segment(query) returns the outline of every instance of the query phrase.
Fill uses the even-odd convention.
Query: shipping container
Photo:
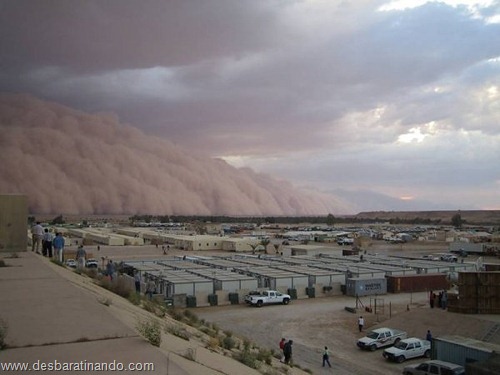
[[[500,351],[500,346],[498,345],[465,337],[453,335],[448,336],[441,336],[433,338],[432,345],[432,351],[431,358],[458,364],[465,367],[467,363],[479,361],[485,361],[489,359],[494,351]]]
[[[392,276],[387,276],[387,291],[390,293],[395,293],[418,292],[433,290],[446,290],[448,287],[448,282],[446,278],[446,274],[438,273],[440,274],[427,274]]]
[[[499,314],[500,312],[500,282],[500,272],[460,272],[458,280],[459,299],[449,306],[449,311],[462,313],[489,314]]]
[[[384,278],[348,278],[346,282],[346,295],[351,296],[358,296],[379,295],[387,293],[387,280]]]
[[[342,249],[342,255],[344,256],[348,256],[359,255],[359,250],[351,249]]]

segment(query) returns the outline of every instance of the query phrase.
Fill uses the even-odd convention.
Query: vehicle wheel
[[[257,301],[257,305],[256,303],[257,307],[262,307],[263,303],[262,300]]]
[[[426,350],[424,354],[425,359],[426,358],[430,358],[431,354],[430,350]]]
[[[405,357],[403,356],[398,356],[396,359],[397,363],[401,363],[405,361]]]
[[[286,305],[289,303],[289,299],[287,298],[286,297],[283,301],[283,304]]]
[[[377,346],[374,344],[369,347],[370,351],[374,351],[377,350]]]

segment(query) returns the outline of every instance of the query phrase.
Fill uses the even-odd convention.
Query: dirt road
[[[424,358],[410,360],[402,364],[391,363],[382,358],[382,350],[371,352],[362,351],[355,346],[356,340],[363,335],[358,332],[357,323],[358,314],[354,314],[345,310],[345,306],[355,307],[355,298],[337,295],[336,297],[296,300],[287,306],[279,305],[257,308],[243,305],[218,307],[197,308],[195,312],[201,318],[217,324],[224,330],[230,330],[236,335],[247,338],[261,346],[278,350],[278,344],[281,337],[293,340],[293,361],[304,369],[309,369],[315,374],[331,373],[348,375],[355,374],[401,374],[404,366],[410,363],[420,363]],[[361,312],[365,319],[365,330],[378,327],[387,326],[407,331],[409,336],[424,337],[429,328],[434,335],[457,334],[480,339],[495,323],[478,317],[451,313],[437,308],[431,309],[427,304],[427,293],[414,293],[380,296],[384,301],[384,314],[377,315]],[[332,369],[321,367],[321,358],[322,348],[326,345],[332,350]],[[363,301],[369,305],[369,297]]]

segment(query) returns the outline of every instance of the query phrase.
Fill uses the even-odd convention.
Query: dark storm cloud
[[[1,1],[0,24],[2,67],[32,68],[39,66],[58,66],[82,73],[91,73],[112,70],[184,65],[228,54],[243,54],[272,42],[273,38],[274,16],[266,3],[223,1],[181,1],[148,0],[141,2],[132,0],[106,1],[95,0],[75,1],[54,0],[44,1],[19,0]]]
[[[177,145],[283,176],[304,185],[314,185],[326,190],[371,186],[392,196],[403,195],[405,188],[426,192],[428,202],[432,193],[456,180],[450,173],[440,173],[429,187],[422,179],[400,179],[398,192],[389,182],[393,171],[410,166],[416,174],[426,175],[434,162],[418,163],[420,153],[432,152],[433,158],[448,171],[460,171],[467,165],[486,165],[481,182],[486,186],[484,198],[472,203],[482,207],[497,206],[498,200],[492,198],[500,180],[499,168],[492,165],[481,155],[497,155],[494,145],[499,141],[500,101],[500,23],[490,22],[500,14],[495,2],[487,6],[454,6],[437,1],[410,8],[384,7],[387,1],[216,1],[0,1],[0,90],[12,92],[26,92],[89,112],[110,111],[147,133],[166,137]],[[475,196],[465,184],[458,203]],[[359,168],[360,175],[342,174],[348,168]],[[315,159],[321,159],[321,167],[308,165]],[[448,139],[458,139],[460,147],[454,146]],[[377,169],[388,172],[372,174]],[[372,177],[363,181],[362,174]]]

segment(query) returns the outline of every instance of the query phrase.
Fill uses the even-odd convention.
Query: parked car
[[[431,352],[431,345],[430,341],[422,340],[418,338],[412,337],[400,341],[392,347],[384,350],[383,357],[389,360],[394,361],[399,363],[403,362],[408,359],[422,357],[430,358]]]
[[[457,256],[453,254],[450,254],[446,253],[444,254],[440,254],[440,260],[448,262],[457,262],[458,260]]]
[[[283,304],[287,305],[291,299],[290,295],[281,293],[277,291],[269,290],[260,292],[257,291],[251,292],[247,295],[246,295],[244,299],[247,304],[252,305],[259,307],[263,306],[265,304]]]
[[[93,258],[91,258],[86,261],[86,267],[89,268],[98,268],[98,264],[99,265],[97,260]]]
[[[464,367],[456,364],[439,360],[431,360],[419,364],[415,364],[406,366],[403,370],[403,375],[427,375],[431,374],[440,375],[465,375],[465,371]]]
[[[345,237],[338,237],[336,241],[338,245],[352,245],[354,243],[354,239],[353,238]]]
[[[74,268],[78,267],[77,266],[76,261],[73,259],[67,259],[65,263],[67,267]]]
[[[368,349],[374,351],[379,348],[392,345],[397,343],[401,340],[407,338],[407,333],[403,331],[395,329],[387,328],[380,328],[371,331],[364,337],[360,338],[357,342],[357,346],[362,349]]]

